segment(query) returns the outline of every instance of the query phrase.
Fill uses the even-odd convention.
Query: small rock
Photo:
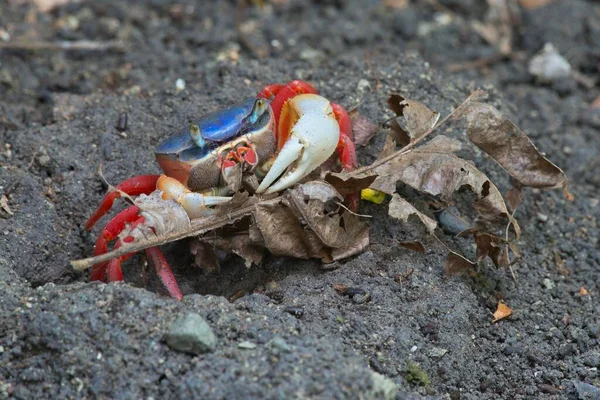
[[[370,300],[370,294],[368,293],[364,295],[360,294],[355,295],[352,297],[352,301],[356,304],[363,304]]]
[[[594,352],[590,352],[592,353],[586,354],[583,358],[583,364],[589,367],[600,367],[600,353]]]
[[[39,164],[41,167],[45,167],[49,165],[51,160],[50,156],[49,156],[45,150],[42,150],[40,155],[38,156],[37,160]]]
[[[538,220],[542,222],[544,222],[548,221],[549,217],[546,215],[542,213],[538,212],[537,215]]]
[[[575,346],[572,344],[567,344],[559,349],[558,355],[559,355],[561,359],[566,357],[575,353]]]
[[[433,358],[439,359],[443,357],[448,351],[448,350],[444,348],[434,347],[433,348],[429,350],[428,355]]]
[[[418,22],[420,19],[415,10],[414,12],[412,8],[408,8],[396,13],[394,20],[393,27],[394,31],[398,34],[403,38],[407,40],[413,39],[417,35],[418,27]]]
[[[323,62],[326,58],[326,57],[325,53],[320,50],[312,49],[313,48],[309,48],[302,50],[299,55],[300,59],[307,61],[314,65],[317,65]]]
[[[600,399],[600,388],[584,382],[574,381],[573,382],[574,385],[579,397],[579,399],[584,400]]]
[[[542,50],[533,57],[528,65],[529,72],[539,80],[543,82],[550,82],[564,78],[569,77],[571,71],[571,67],[568,61],[563,56],[559,54],[555,47],[551,43],[547,43]]]
[[[249,341],[242,341],[244,342],[240,342],[237,347],[241,349],[254,349],[258,346],[254,343]]]
[[[357,91],[359,92],[363,92],[369,89],[371,89],[371,86],[368,80],[366,79],[360,79],[357,85]]]
[[[165,338],[167,343],[172,349],[183,352],[194,354],[196,355],[214,351],[217,341],[215,336],[212,330],[205,320],[199,315],[194,313],[189,313],[180,317],[171,325],[170,329]]]
[[[279,337],[274,337],[271,342],[271,346],[281,351],[287,352],[291,350],[288,344],[287,344],[283,338]]]
[[[543,283],[544,287],[548,290],[553,290],[551,289],[555,288],[555,284],[552,280],[548,278],[544,278]]]
[[[183,79],[179,78],[178,77],[175,84],[176,90],[178,93],[186,89],[186,83]]]

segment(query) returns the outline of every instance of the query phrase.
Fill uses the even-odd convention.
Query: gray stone
[[[258,346],[254,343],[249,341],[242,341],[244,342],[240,342],[237,347],[241,349],[254,349]]]
[[[581,400],[585,400],[600,399],[600,388],[584,382],[572,381],[578,394],[578,398]]]
[[[167,343],[172,349],[183,352],[194,354],[196,355],[214,351],[217,341],[212,329],[200,315],[193,313],[189,313],[180,317],[171,325],[170,329],[165,338]]]

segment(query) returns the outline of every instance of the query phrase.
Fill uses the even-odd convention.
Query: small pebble
[[[538,211],[537,216],[538,220],[542,222],[544,222],[548,221],[548,216],[542,213],[539,213]]]
[[[244,342],[240,342],[237,347],[241,349],[254,349],[258,346],[254,343],[249,341],[242,341]]]
[[[360,79],[357,85],[357,91],[362,92],[367,91],[365,90],[371,89],[371,86],[368,80],[364,79]]]
[[[195,355],[204,353],[211,352],[215,349],[217,342],[216,338],[212,330],[205,320],[199,315],[195,313],[189,313],[180,317],[171,325],[170,329],[165,338],[167,343],[172,349],[183,352],[190,353]]]
[[[175,87],[176,85],[176,90],[178,93],[186,89],[186,83],[183,79],[179,78],[176,80]]]
[[[600,388],[585,382],[573,381],[575,388],[580,399],[600,399]]]
[[[290,351],[290,348],[283,338],[279,337],[276,337],[272,339],[271,344],[272,347],[277,349],[281,351],[287,352]]]
[[[127,129],[128,121],[128,114],[125,112],[121,112],[119,116],[119,117],[116,128],[121,132],[125,131]]]
[[[543,283],[544,287],[548,290],[550,290],[554,289],[555,285],[555,284],[552,280],[548,278],[544,278]]]

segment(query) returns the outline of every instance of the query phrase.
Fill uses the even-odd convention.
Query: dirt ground
[[[0,46],[20,40],[21,48],[0,48],[0,189],[11,212],[0,209],[0,398],[211,398],[285,398],[600,399],[600,260],[599,233],[600,107],[591,107],[600,90],[593,80],[600,78],[600,2],[589,0],[555,0],[537,9],[521,8],[511,56],[503,57],[472,28],[470,21],[485,19],[486,2],[475,0],[403,1],[264,1],[241,7],[233,1],[76,1],[44,12],[28,0],[9,0],[0,3]],[[240,257],[226,256],[219,272],[207,273],[194,266],[186,241],[163,247],[186,297],[179,303],[161,294],[151,273],[145,274],[143,257],[135,257],[125,266],[126,284],[87,283],[87,275],[73,272],[68,261],[92,255],[98,227],[89,233],[81,227],[107,189],[97,172],[99,165],[111,184],[140,173],[158,173],[152,150],[163,137],[207,112],[253,95],[265,84],[302,78],[314,84],[323,95],[349,108],[359,103],[361,114],[380,124],[392,115],[384,108],[388,93],[399,92],[446,115],[478,86],[491,92],[490,102],[506,113],[569,178],[575,201],[567,202],[560,191],[527,190],[516,216],[525,230],[521,239],[522,259],[514,267],[515,274],[484,264],[475,276],[444,276],[444,249],[429,240],[425,256],[398,246],[398,241],[415,235],[414,228],[390,220],[384,206],[361,204],[360,213],[371,214],[371,244],[363,254],[325,267],[319,262],[268,256],[264,264],[247,269]],[[202,315],[217,336],[216,350],[196,357],[172,350],[163,339],[175,318],[190,311]],[[527,72],[527,60],[548,42],[552,42],[583,80],[570,77],[542,85]],[[86,50],[26,50],[31,44],[64,40],[119,41],[117,48]],[[499,168],[476,151],[470,157],[503,189],[509,184]],[[372,163],[385,139],[379,135],[359,151],[360,164]],[[342,296],[333,289],[335,282],[363,289],[371,298]],[[492,314],[501,298],[515,311],[508,319],[492,324]],[[120,113],[127,112],[128,128],[122,133],[116,128]],[[462,136],[460,125],[449,125],[446,134]],[[474,66],[464,63],[487,58],[492,61]],[[176,90],[176,80],[185,80],[185,90]],[[227,300],[242,293],[247,294],[233,302]]]

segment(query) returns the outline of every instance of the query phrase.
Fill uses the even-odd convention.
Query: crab
[[[241,168],[244,174],[257,176],[258,185],[253,191],[259,195],[279,192],[296,184],[329,159],[336,151],[343,170],[353,170],[357,165],[350,118],[344,108],[319,95],[313,86],[303,81],[295,80],[286,85],[272,84],[265,87],[255,97],[202,117],[199,122],[164,139],[155,149],[156,159],[164,174],[135,176],[122,182],[106,194],[98,208],[84,226],[89,231],[111,208],[115,200],[122,196],[149,195],[158,190],[164,200],[173,199],[182,206],[190,219],[211,215],[215,209],[231,200],[232,189],[227,186],[227,176],[231,167]],[[123,236],[120,232],[129,231],[149,223],[136,205],[131,205],[111,219],[102,230],[95,244],[94,255],[107,253],[109,243],[115,241],[115,249],[134,239],[130,236]],[[162,253],[156,246],[145,251],[162,284],[171,297],[181,300],[182,295],[171,269]],[[92,266],[90,281],[123,281],[121,264],[132,253]]]

